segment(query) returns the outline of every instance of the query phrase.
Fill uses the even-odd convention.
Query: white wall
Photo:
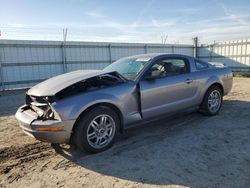
[[[138,54],[161,52],[168,53],[178,53],[193,56],[193,45],[172,45],[150,44],[122,43],[108,43],[86,42],[68,42],[65,46],[65,51],[63,50],[62,43],[58,41],[31,41],[9,40],[0,40],[0,89],[11,89],[29,87],[43,80],[62,73],[80,69],[101,69],[103,68],[112,62],[122,57]],[[64,70],[63,58],[65,54],[66,58],[66,69]]]
[[[239,70],[239,71],[250,70],[250,40],[240,40],[236,41],[231,41],[209,45],[198,48],[198,57],[201,59],[206,61],[221,62],[226,64],[236,71]]]

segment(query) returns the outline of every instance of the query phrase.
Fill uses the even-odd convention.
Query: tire
[[[201,112],[205,115],[212,116],[218,114],[221,108],[223,99],[222,92],[221,88],[215,85],[212,85],[207,91],[205,95],[201,105],[200,108],[200,112]]]
[[[82,114],[77,121],[75,126],[76,126],[73,133],[73,139],[76,146],[82,150],[86,151],[89,153],[97,153],[106,150],[112,146],[117,135],[119,131],[119,118],[116,112],[113,110],[107,107],[103,106],[98,106],[86,112],[86,114]]]

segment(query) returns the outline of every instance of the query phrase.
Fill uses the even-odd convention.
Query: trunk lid
[[[210,62],[208,63],[217,68],[221,68],[226,67],[226,64],[218,62]]]

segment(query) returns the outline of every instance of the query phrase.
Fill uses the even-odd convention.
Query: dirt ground
[[[105,152],[93,155],[86,154],[66,145],[54,148],[49,144],[37,141],[24,134],[18,126],[14,116],[17,107],[24,103],[24,91],[10,91],[0,93],[0,187],[132,187],[197,187],[204,188],[235,187],[250,187],[250,79],[244,78],[235,78],[232,92],[224,98],[223,106],[219,115],[211,117],[207,117],[197,113],[193,113],[171,120],[162,120],[128,130],[122,135],[112,148]]]

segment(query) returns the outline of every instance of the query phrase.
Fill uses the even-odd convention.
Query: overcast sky
[[[192,37],[199,36],[201,43],[212,43],[214,40],[219,41],[243,39],[250,38],[250,0],[186,0],[105,0],[6,0],[0,0],[0,26],[1,34],[0,39],[23,39],[46,40],[62,40],[62,29],[68,27],[68,40],[97,41],[126,42],[150,42],[157,43],[161,42],[161,36],[167,36],[167,43],[192,43]]]

